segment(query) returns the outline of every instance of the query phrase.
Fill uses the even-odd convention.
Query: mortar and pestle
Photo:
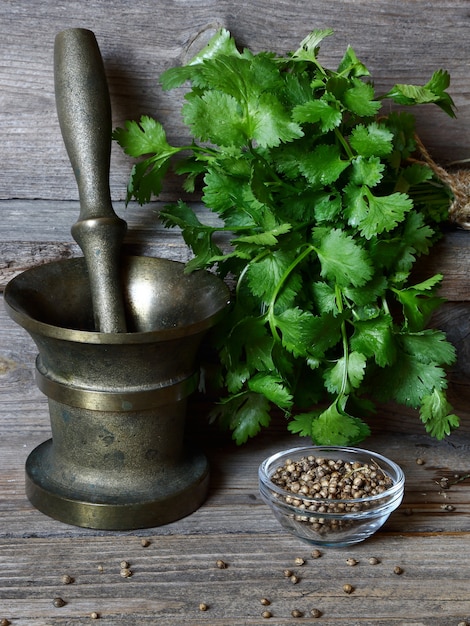
[[[68,524],[98,529],[125,530],[163,525],[190,514],[198,508],[207,496],[209,474],[206,455],[185,445],[186,400],[198,384],[197,352],[205,332],[221,318],[228,304],[229,291],[221,279],[205,271],[186,274],[183,263],[157,258],[123,255],[121,250],[127,224],[113,212],[109,187],[112,121],[109,93],[101,54],[93,32],[83,29],[69,29],[57,34],[54,53],[55,92],[60,127],[79,188],[80,216],[71,233],[83,251],[84,257],[50,263],[27,270],[10,281],[5,290],[5,305],[10,317],[29,333],[37,346],[36,381],[39,388],[48,398],[52,437],[33,450],[26,461],[26,494],[37,510]]]

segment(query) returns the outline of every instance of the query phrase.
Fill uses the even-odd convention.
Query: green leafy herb
[[[336,70],[326,69],[319,61],[320,44],[331,30],[315,30],[303,40],[297,50],[283,56],[268,52],[239,51],[229,31],[220,30],[200,53],[185,66],[169,69],[160,77],[164,90],[188,85],[181,114],[193,137],[190,146],[171,147],[160,122],[145,116],[114,131],[114,137],[128,155],[137,159],[130,177],[127,197],[143,204],[159,193],[170,165],[185,178],[185,188],[194,191],[197,180],[202,182],[202,201],[220,217],[219,226],[205,225],[183,200],[164,208],[159,215],[167,227],[178,226],[194,254],[186,269],[212,268],[235,285],[233,306],[213,336],[222,371],[222,398],[212,414],[240,444],[269,424],[272,405],[285,411],[289,430],[312,438],[317,444],[354,444],[370,432],[364,418],[373,411],[373,401],[393,400],[417,409],[428,433],[441,439],[459,424],[445,395],[447,385],[445,368],[455,360],[455,352],[442,332],[426,328],[432,313],[442,302],[437,292],[442,276],[437,274],[415,285],[411,274],[417,256],[427,254],[440,233],[439,223],[446,219],[451,193],[427,166],[409,158],[415,149],[414,119],[411,113],[394,111],[385,116],[381,111],[384,99],[401,105],[434,104],[453,117],[455,108],[447,90],[451,78],[445,70],[437,70],[424,86],[397,84],[384,95],[376,94],[369,72],[349,46]],[[220,232],[231,238],[229,247],[220,244]]]

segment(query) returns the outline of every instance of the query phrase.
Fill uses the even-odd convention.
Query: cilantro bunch
[[[135,197],[142,205],[159,193],[170,164],[184,178],[186,191],[193,191],[201,179],[203,203],[218,215],[220,225],[205,225],[183,200],[164,208],[159,215],[167,227],[178,226],[194,254],[187,271],[212,268],[235,285],[233,307],[218,328],[214,339],[220,361],[221,400],[211,416],[233,431],[233,438],[240,444],[269,424],[272,405],[283,409],[290,431],[311,437],[316,444],[354,445],[370,433],[364,418],[374,411],[374,402],[394,401],[417,409],[428,433],[440,440],[459,424],[446,397],[446,367],[455,361],[455,351],[441,331],[426,327],[431,314],[443,301],[437,294],[441,274],[414,285],[411,272],[417,257],[428,252],[440,233],[440,222],[446,219],[451,194],[426,165],[412,159],[415,148],[414,116],[403,110],[408,105],[434,103],[453,117],[453,101],[446,91],[450,81],[447,71],[437,70],[425,86],[399,85],[377,97],[367,69],[349,46],[335,72],[320,65],[318,44],[333,31],[313,31],[296,51],[281,57],[269,52],[239,51],[229,32],[221,29],[199,55],[186,65],[168,70],[160,77],[164,90],[189,85],[181,112],[194,140],[189,146],[170,146],[161,123],[147,116],[115,130],[114,137],[129,156],[140,159],[133,167],[128,189],[128,201]],[[403,105],[385,116],[381,112],[384,99]],[[217,241],[219,233],[230,233],[230,248],[224,249]]]

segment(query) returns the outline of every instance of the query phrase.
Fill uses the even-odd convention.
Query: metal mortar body
[[[9,282],[5,290],[5,304],[9,315],[29,333],[37,346],[36,382],[48,398],[52,437],[32,451],[26,462],[26,493],[32,504],[47,515],[67,523],[92,528],[122,530],[158,526],[190,514],[201,505],[207,495],[209,472],[205,455],[185,446],[186,398],[197,388],[197,352],[205,332],[218,321],[228,305],[229,294],[224,282],[208,272],[185,273],[183,263],[158,258],[121,256],[121,243],[126,226],[112,211],[108,184],[110,147],[110,107],[101,56],[93,32],[72,28],[57,35],[55,53],[56,97],[63,136],[79,187],[81,207],[80,218],[71,231],[84,251],[84,257],[51,263],[27,270]]]
[[[122,274],[126,317],[131,333],[103,333],[94,331],[92,300],[84,258],[46,264],[24,272],[11,281],[5,291],[5,303],[10,316],[29,332],[37,346],[36,377],[38,386],[48,397],[52,436],[31,453],[26,463],[26,492],[33,505],[49,516],[74,525],[106,529],[130,529],[162,525],[189,514],[199,507],[207,495],[209,472],[207,460],[203,454],[185,447],[186,399],[197,387],[197,352],[204,334],[222,315],[229,299],[226,287],[214,276],[204,271],[185,275],[183,264],[163,259],[140,257],[123,258]]]

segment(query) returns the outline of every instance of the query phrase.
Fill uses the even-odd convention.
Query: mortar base
[[[209,484],[209,468],[206,456],[198,452],[188,452],[186,457],[176,466],[167,470],[164,481],[158,480],[153,488],[144,493],[130,494],[108,496],[104,494],[84,493],[83,489],[74,491],[73,485],[62,485],[58,476],[54,474],[49,462],[52,448],[52,439],[41,444],[31,452],[26,462],[26,495],[33,506],[43,513],[64,523],[82,527],[105,530],[129,530],[159,526],[178,520],[194,512],[206,500]]]

